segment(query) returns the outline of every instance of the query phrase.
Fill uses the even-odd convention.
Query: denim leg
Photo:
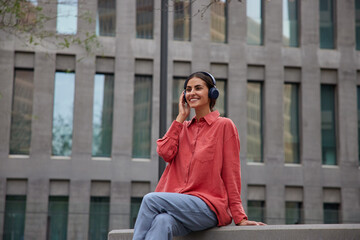
[[[144,196],[138,215],[136,223],[135,223],[133,240],[156,239],[172,239],[172,236],[185,235],[191,231],[200,231],[217,225],[217,219],[215,213],[211,211],[209,207],[199,198],[194,196],[176,193],[171,193],[158,192],[154,193],[150,193]],[[167,227],[166,231],[163,225],[157,226],[159,222],[164,222],[164,218],[167,218],[172,227]],[[166,213],[171,216],[175,220],[173,220],[167,216],[162,216],[158,220],[154,221],[157,216],[162,213]],[[159,232],[165,232],[166,238],[159,238]],[[168,229],[171,229],[172,234],[168,234]],[[151,236],[155,233],[154,237]]]

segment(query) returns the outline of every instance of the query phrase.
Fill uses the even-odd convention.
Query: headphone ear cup
[[[216,87],[212,87],[209,91],[209,98],[213,99],[217,99],[219,95],[219,92],[217,88]]]
[[[186,91],[184,89],[184,102],[187,103],[186,98]]]

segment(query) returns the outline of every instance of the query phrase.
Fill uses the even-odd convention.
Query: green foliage
[[[45,24],[56,19],[56,16],[48,16],[46,11],[31,0],[0,0],[0,30],[15,36],[24,42],[26,46],[33,47],[40,45],[46,48],[50,45],[43,44],[44,40],[51,40],[57,49],[64,49],[69,48],[75,45],[81,46],[89,55],[101,46],[95,32],[89,32],[73,35],[57,35],[55,29],[49,30],[45,28]],[[94,21],[90,12],[88,11],[76,17],[86,21],[86,22],[90,24]],[[53,2],[46,1],[42,4],[50,4]]]

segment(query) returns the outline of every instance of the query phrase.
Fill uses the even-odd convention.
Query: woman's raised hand
[[[184,97],[184,91],[180,94],[179,103],[179,113],[176,119],[178,122],[182,123],[186,120],[190,113],[190,106],[185,102]]]

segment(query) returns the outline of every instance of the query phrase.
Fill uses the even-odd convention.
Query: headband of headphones
[[[213,75],[208,72],[204,71],[200,71],[196,73],[201,73],[208,76],[209,77],[210,77],[213,83],[214,87],[216,87],[216,81]],[[184,89],[186,89],[187,83],[190,79],[189,77],[185,82],[184,85]],[[195,74],[191,74],[190,76],[194,75]]]

